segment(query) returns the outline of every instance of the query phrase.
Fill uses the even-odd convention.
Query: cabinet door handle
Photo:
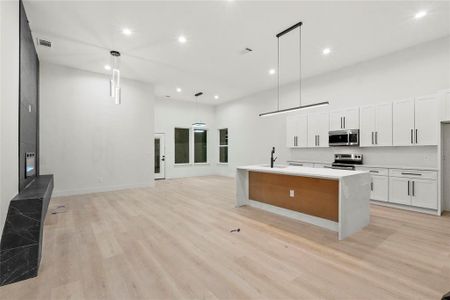
[[[415,196],[415,181],[412,181],[412,196]]]
[[[371,170],[368,172],[373,173],[379,173],[379,171],[375,170]]]
[[[378,132],[375,132],[375,144],[378,145]]]
[[[371,138],[372,136],[372,146],[374,143],[374,132],[370,133],[372,134]]]
[[[345,130],[346,126],[346,117],[343,117],[344,125],[343,129],[344,128]]]
[[[342,130],[343,126],[343,119],[341,116],[340,118],[341,124],[339,125],[341,125],[340,127]]]
[[[411,144],[413,144],[413,129],[411,129]]]
[[[410,181],[408,181],[408,185],[407,189],[408,191],[407,192],[409,197],[410,195]]]
[[[422,176],[422,174],[418,173],[404,172],[402,172],[401,175],[407,175],[418,176]]]
[[[415,132],[415,142],[417,145],[418,141],[418,129],[416,129]]]
[[[317,146],[317,135],[315,135],[315,146]]]
[[[371,183],[371,191],[373,191],[373,185],[374,187],[373,182],[373,180]]]
[[[317,135],[317,141],[318,141],[317,145],[320,146],[320,135]]]

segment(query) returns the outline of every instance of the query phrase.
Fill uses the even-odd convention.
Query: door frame
[[[155,180],[162,180],[166,178],[165,176],[166,168],[166,154],[165,147],[166,149],[165,140],[165,133],[155,133],[154,136],[154,143],[156,139],[160,139],[160,173],[155,173],[155,167],[153,171]],[[156,153],[153,154],[154,158],[155,158]]]

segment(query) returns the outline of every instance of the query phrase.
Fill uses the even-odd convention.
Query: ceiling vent
[[[53,47],[52,46],[52,42],[47,40],[38,38],[38,45],[41,46],[49,48]]]

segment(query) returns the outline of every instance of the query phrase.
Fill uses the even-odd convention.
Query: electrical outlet
[[[295,197],[295,191],[294,190],[290,190],[289,195],[291,197]]]

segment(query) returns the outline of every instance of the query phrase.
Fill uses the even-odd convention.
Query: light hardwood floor
[[[371,206],[371,224],[364,230],[343,241],[337,241],[336,233],[249,207],[234,208],[234,179],[222,177],[199,177],[175,180],[158,181],[154,188],[128,190],[52,199],[50,210],[61,204],[66,205],[67,212],[55,215],[48,214],[46,219],[43,255],[39,277],[0,288],[0,299],[232,299],[437,299],[450,290],[450,215],[439,217],[375,206]],[[236,228],[242,229],[239,233],[229,233]]]

